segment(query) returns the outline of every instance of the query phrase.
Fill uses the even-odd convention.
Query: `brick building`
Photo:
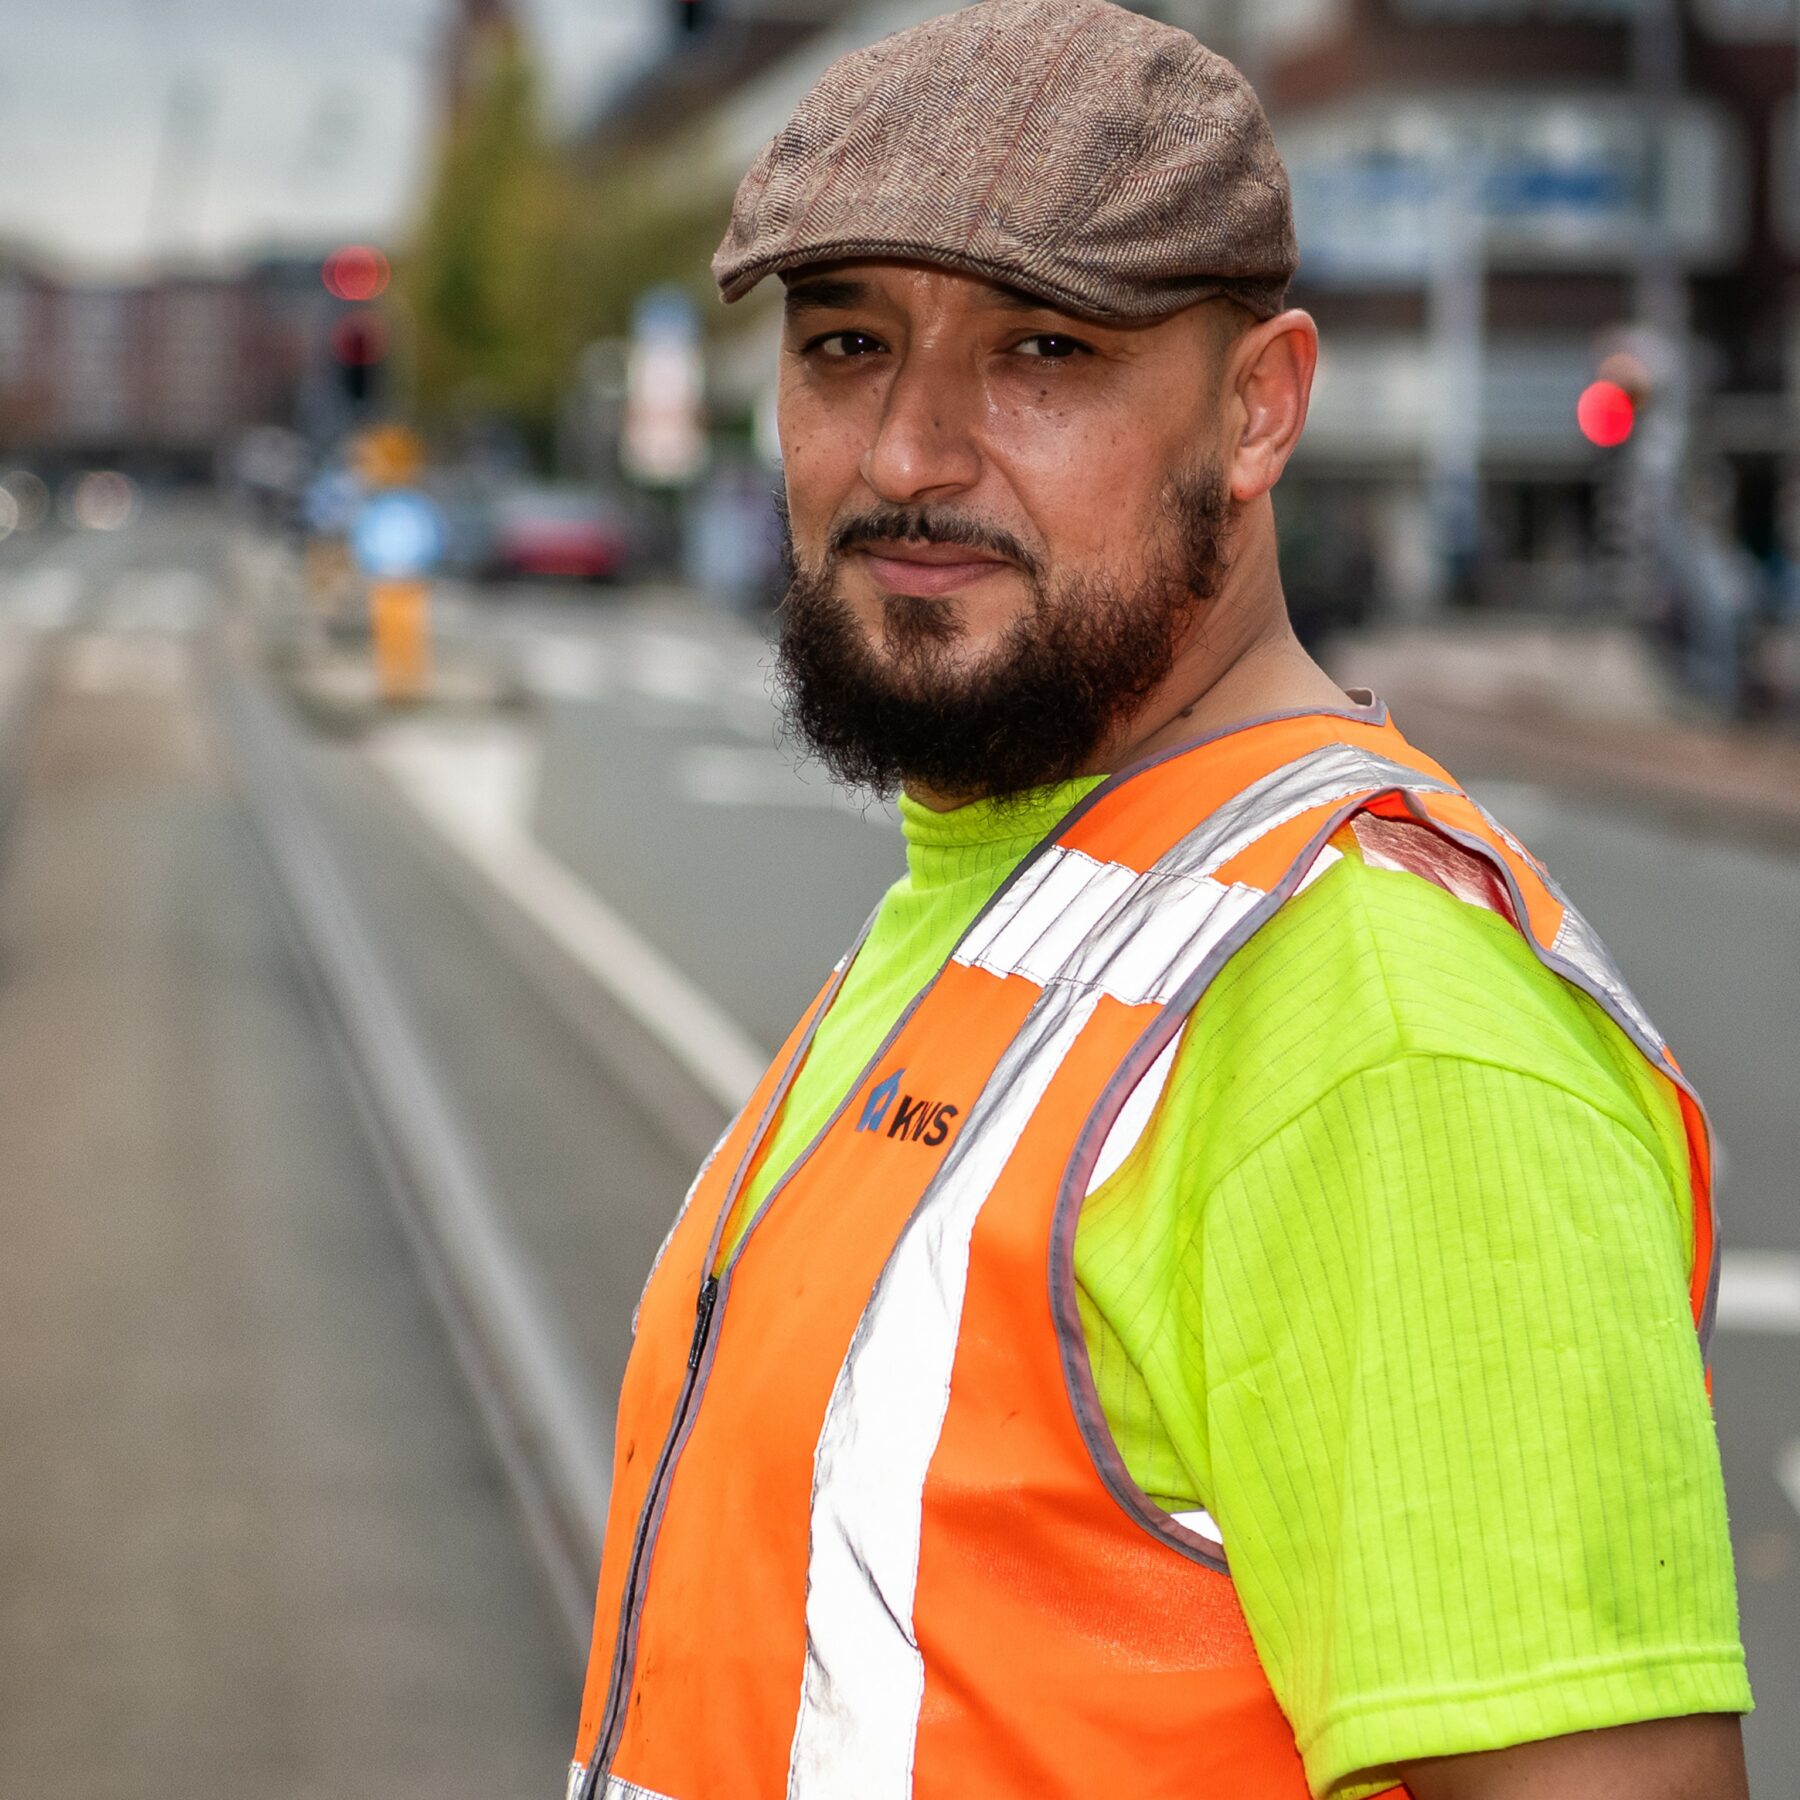
[[[208,468],[217,449],[254,424],[308,427],[321,384],[329,386],[325,341],[333,304],[320,284],[318,258],[275,258],[224,275],[170,274],[136,282],[65,281],[16,254],[0,260],[0,455],[63,462],[146,461],[198,473]]]

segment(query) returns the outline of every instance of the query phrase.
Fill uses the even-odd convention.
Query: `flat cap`
[[[758,157],[738,189],[728,231],[711,265],[725,301],[737,300],[771,272],[842,259],[891,258],[945,265],[1031,292],[1082,316],[1119,323],[1157,318],[1206,298],[1227,293],[1262,318],[1279,311],[1297,260],[1289,183],[1258,98],[1234,66],[1186,33],[1100,0],[982,0],[836,60]]]

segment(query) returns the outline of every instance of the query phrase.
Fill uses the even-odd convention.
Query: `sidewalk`
[[[1682,823],[1800,848],[1800,736],[1779,729],[1721,725],[1688,718],[1647,650],[1629,634],[1604,630],[1561,632],[1504,625],[1395,631],[1349,638],[1332,647],[1326,661],[1340,681],[1374,687],[1412,740],[1460,774],[1526,780],[1668,815]]]

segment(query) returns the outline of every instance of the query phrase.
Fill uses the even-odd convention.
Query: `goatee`
[[[776,679],[779,702],[789,729],[834,778],[888,796],[904,781],[955,801],[1013,795],[1069,779],[1088,767],[1109,736],[1165,677],[1203,604],[1217,593],[1227,567],[1226,540],[1232,510],[1219,469],[1210,466],[1170,485],[1164,543],[1129,586],[1089,575],[1054,578],[1010,534],[949,508],[880,506],[838,524],[822,566],[800,565],[782,512],[789,581],[781,606]],[[842,555],[860,542],[901,539],[977,547],[1012,561],[1026,581],[1030,601],[976,668],[958,668],[955,652],[963,628],[952,600],[907,596],[885,598],[878,649],[837,587]]]

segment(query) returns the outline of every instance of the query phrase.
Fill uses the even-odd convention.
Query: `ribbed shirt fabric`
[[[1205,1506],[1219,1523],[1250,1629],[1318,1794],[1356,1800],[1389,1784],[1389,1765],[1654,1717],[1750,1709],[1717,1448],[1687,1296],[1691,1199],[1674,1095],[1600,1008],[1546,970],[1509,923],[1414,875],[1364,864],[1347,832],[1341,860],[1277,915],[1223,970],[1188,1027],[1150,1124],[1129,1157],[1083,1206],[1074,1255],[1082,1320],[1104,1414],[1133,1479],[1170,1512]],[[901,799],[908,862],[826,1017],[728,1237],[740,1228],[858,1078],[894,1022],[1007,874],[1093,783],[938,814]]]

